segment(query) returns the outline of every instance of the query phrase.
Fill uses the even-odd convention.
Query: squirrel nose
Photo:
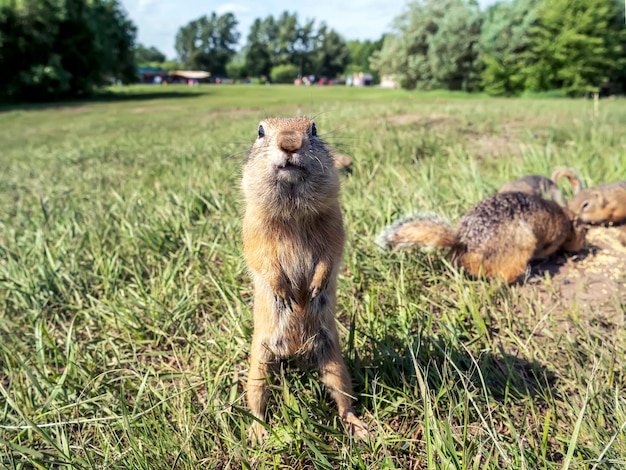
[[[277,143],[280,149],[288,153],[292,153],[296,152],[301,149],[303,141],[302,135],[296,132],[291,130],[287,130],[278,135],[277,139]]]

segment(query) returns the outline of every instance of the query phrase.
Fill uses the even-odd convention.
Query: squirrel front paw
[[[286,302],[289,302],[294,299],[294,294],[290,282],[285,275],[280,276],[272,282],[269,283],[272,290],[276,298],[280,299]]]
[[[327,282],[323,284],[312,283],[309,287],[309,293],[311,300],[312,300],[319,296],[326,288],[328,283]]]
[[[316,265],[314,274],[308,289],[310,298],[312,300],[319,296],[322,292],[326,290],[331,277],[332,269],[332,265],[323,261],[321,261]]]

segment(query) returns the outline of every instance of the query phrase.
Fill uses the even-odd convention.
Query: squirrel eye
[[[259,125],[258,130],[258,136],[259,138],[263,138],[265,136],[265,132],[263,126],[261,125]]]
[[[311,135],[313,136],[317,136],[317,131],[315,123],[312,123],[311,131]]]
[[[587,209],[589,205],[589,201],[585,201],[581,206],[581,210],[583,211]]]

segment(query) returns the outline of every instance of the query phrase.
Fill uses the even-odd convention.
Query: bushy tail
[[[584,185],[581,178],[577,174],[575,171],[569,168],[556,168],[551,177],[552,181],[556,184],[561,177],[566,177],[569,181],[575,194],[579,193],[581,189],[584,189]]]
[[[411,215],[395,221],[384,229],[376,238],[376,243],[383,248],[397,250],[417,246],[424,248],[445,247],[454,247],[457,243],[457,238],[455,232],[447,221],[438,215],[430,213]]]

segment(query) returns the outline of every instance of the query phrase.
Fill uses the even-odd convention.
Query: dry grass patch
[[[452,125],[458,125],[460,120],[457,117],[443,114],[430,114],[426,115],[420,114],[402,114],[393,116],[387,118],[386,121],[392,124],[399,125],[405,125],[416,124],[428,128]]]

